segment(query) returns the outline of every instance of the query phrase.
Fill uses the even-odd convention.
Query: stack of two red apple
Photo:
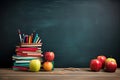
[[[45,52],[44,55],[44,61],[42,65],[43,69],[46,71],[50,71],[54,70],[54,60],[55,56],[54,52],[47,51],[49,52]]]
[[[92,71],[96,71],[96,72],[101,70],[102,69],[107,72],[115,72],[117,68],[117,63],[115,59],[116,58],[110,58],[112,57],[107,58],[107,57],[103,55],[99,55],[99,57],[98,55],[96,59],[92,59],[90,62],[90,68]]]

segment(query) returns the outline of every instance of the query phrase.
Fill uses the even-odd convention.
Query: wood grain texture
[[[81,80],[79,79],[84,80],[103,80],[101,79],[106,80],[120,80],[120,71],[119,67],[116,71],[117,72],[111,73],[105,72],[101,70],[100,72],[93,72],[89,70],[91,69],[87,68],[55,68],[54,71],[47,72],[43,71],[38,72],[34,72],[18,71],[14,71],[11,69],[6,68],[8,69],[3,68],[5,69],[0,69],[0,80]]]

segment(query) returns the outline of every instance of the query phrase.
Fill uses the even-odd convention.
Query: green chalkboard
[[[112,56],[113,57],[117,59],[117,61],[120,61],[120,57],[119,59],[120,53],[120,31],[119,33],[120,25],[120,12],[119,5],[120,5],[119,1],[113,0],[60,0],[22,0],[10,1],[4,0],[4,1],[0,3],[0,35],[1,36],[0,43],[1,44],[0,49],[1,50],[0,55],[0,67],[11,67],[12,65],[12,61],[11,56],[16,53],[15,52],[15,46],[18,45],[19,41],[19,37],[17,31],[19,29],[20,29],[22,33],[29,34],[34,31],[36,31],[40,36],[42,40],[43,44],[42,48],[43,52],[47,51],[51,51],[55,52],[55,62],[54,60],[55,67],[89,67],[89,63],[92,58],[96,58],[97,55],[104,55],[108,57]]]

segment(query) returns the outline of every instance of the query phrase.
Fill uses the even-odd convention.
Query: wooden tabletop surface
[[[91,69],[87,68],[56,68],[52,71],[48,72],[44,71],[37,72],[21,71],[15,71],[9,68],[1,68],[0,71],[0,80],[120,80],[120,68],[117,68],[116,72],[110,73],[109,72],[105,72],[102,70],[98,72],[93,72],[89,70]]]

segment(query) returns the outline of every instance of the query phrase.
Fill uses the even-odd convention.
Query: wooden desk
[[[116,72],[112,73],[104,72],[105,71],[95,72],[91,72],[89,68],[55,68],[55,70],[50,72],[43,72],[45,71],[37,72],[32,72],[18,71],[14,71],[11,69],[0,69],[0,80],[120,80],[120,68],[118,68]]]

